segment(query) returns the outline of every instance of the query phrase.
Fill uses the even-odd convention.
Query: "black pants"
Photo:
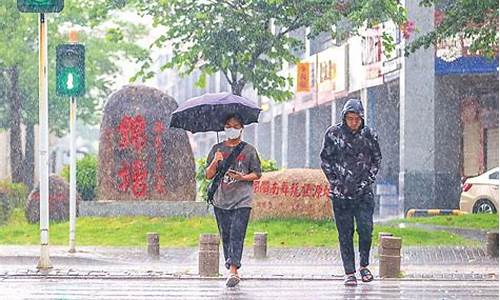
[[[356,222],[356,229],[359,239],[360,266],[365,267],[369,265],[369,259],[372,240],[374,204],[373,193],[371,191],[355,199],[349,200],[344,200],[333,198],[332,201],[334,216],[338,232],[341,256],[345,272],[347,274],[355,273],[355,257],[353,244],[354,224],[354,219]]]
[[[226,268],[229,269],[231,265],[235,265],[239,269],[241,266],[241,259],[243,250],[243,246],[247,227],[250,215],[251,208],[242,208],[226,210],[214,207],[214,209],[219,231],[222,241]]]

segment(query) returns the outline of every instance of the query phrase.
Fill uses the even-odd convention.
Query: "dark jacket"
[[[371,189],[371,185],[374,181],[379,169],[382,158],[376,134],[373,130],[368,127],[364,126],[364,110],[361,101],[356,99],[350,99],[345,103],[342,113],[342,122],[328,128],[325,134],[323,148],[320,155],[322,161],[321,166],[330,184],[330,196],[335,198],[346,199],[351,199],[359,197]],[[359,115],[362,119],[362,124],[359,130],[355,133],[346,125],[345,118],[348,112],[353,112]]]

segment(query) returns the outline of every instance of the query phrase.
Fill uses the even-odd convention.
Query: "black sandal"
[[[372,274],[368,268],[364,268],[359,270],[360,273],[362,281],[365,282],[369,282],[373,281],[374,278]]]
[[[347,286],[357,286],[357,280],[355,275],[353,274],[349,275],[345,275],[347,276],[344,278],[344,285]]]

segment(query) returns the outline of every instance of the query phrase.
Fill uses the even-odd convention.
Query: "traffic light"
[[[83,45],[79,44],[62,44],[57,46],[56,53],[57,51],[56,62],[56,94],[62,96],[81,96],[85,94],[85,49]]]
[[[46,13],[59,12],[63,10],[64,4],[64,0],[17,0],[17,7],[20,12],[37,13]]]

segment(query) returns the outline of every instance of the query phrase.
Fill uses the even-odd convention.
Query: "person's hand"
[[[214,156],[214,158],[212,162],[212,163],[216,163],[223,160],[224,159],[222,153],[222,151],[221,153],[218,149],[218,152],[217,150]]]
[[[343,184],[346,189],[348,189],[344,192],[348,192],[350,189],[351,193],[353,189],[357,188],[358,184],[357,179],[352,176],[349,174],[348,173],[344,179],[344,180]]]
[[[365,189],[368,184],[368,182],[367,181],[363,181],[359,184],[358,184],[355,195],[356,195],[356,197],[362,196],[365,192]]]
[[[227,175],[232,179],[238,181],[242,181],[244,178],[244,174],[240,172],[233,170],[228,170]]]
[[[340,184],[340,183],[336,185],[331,192],[334,197],[340,199],[347,199],[348,197],[348,191],[347,187],[343,184]]]

